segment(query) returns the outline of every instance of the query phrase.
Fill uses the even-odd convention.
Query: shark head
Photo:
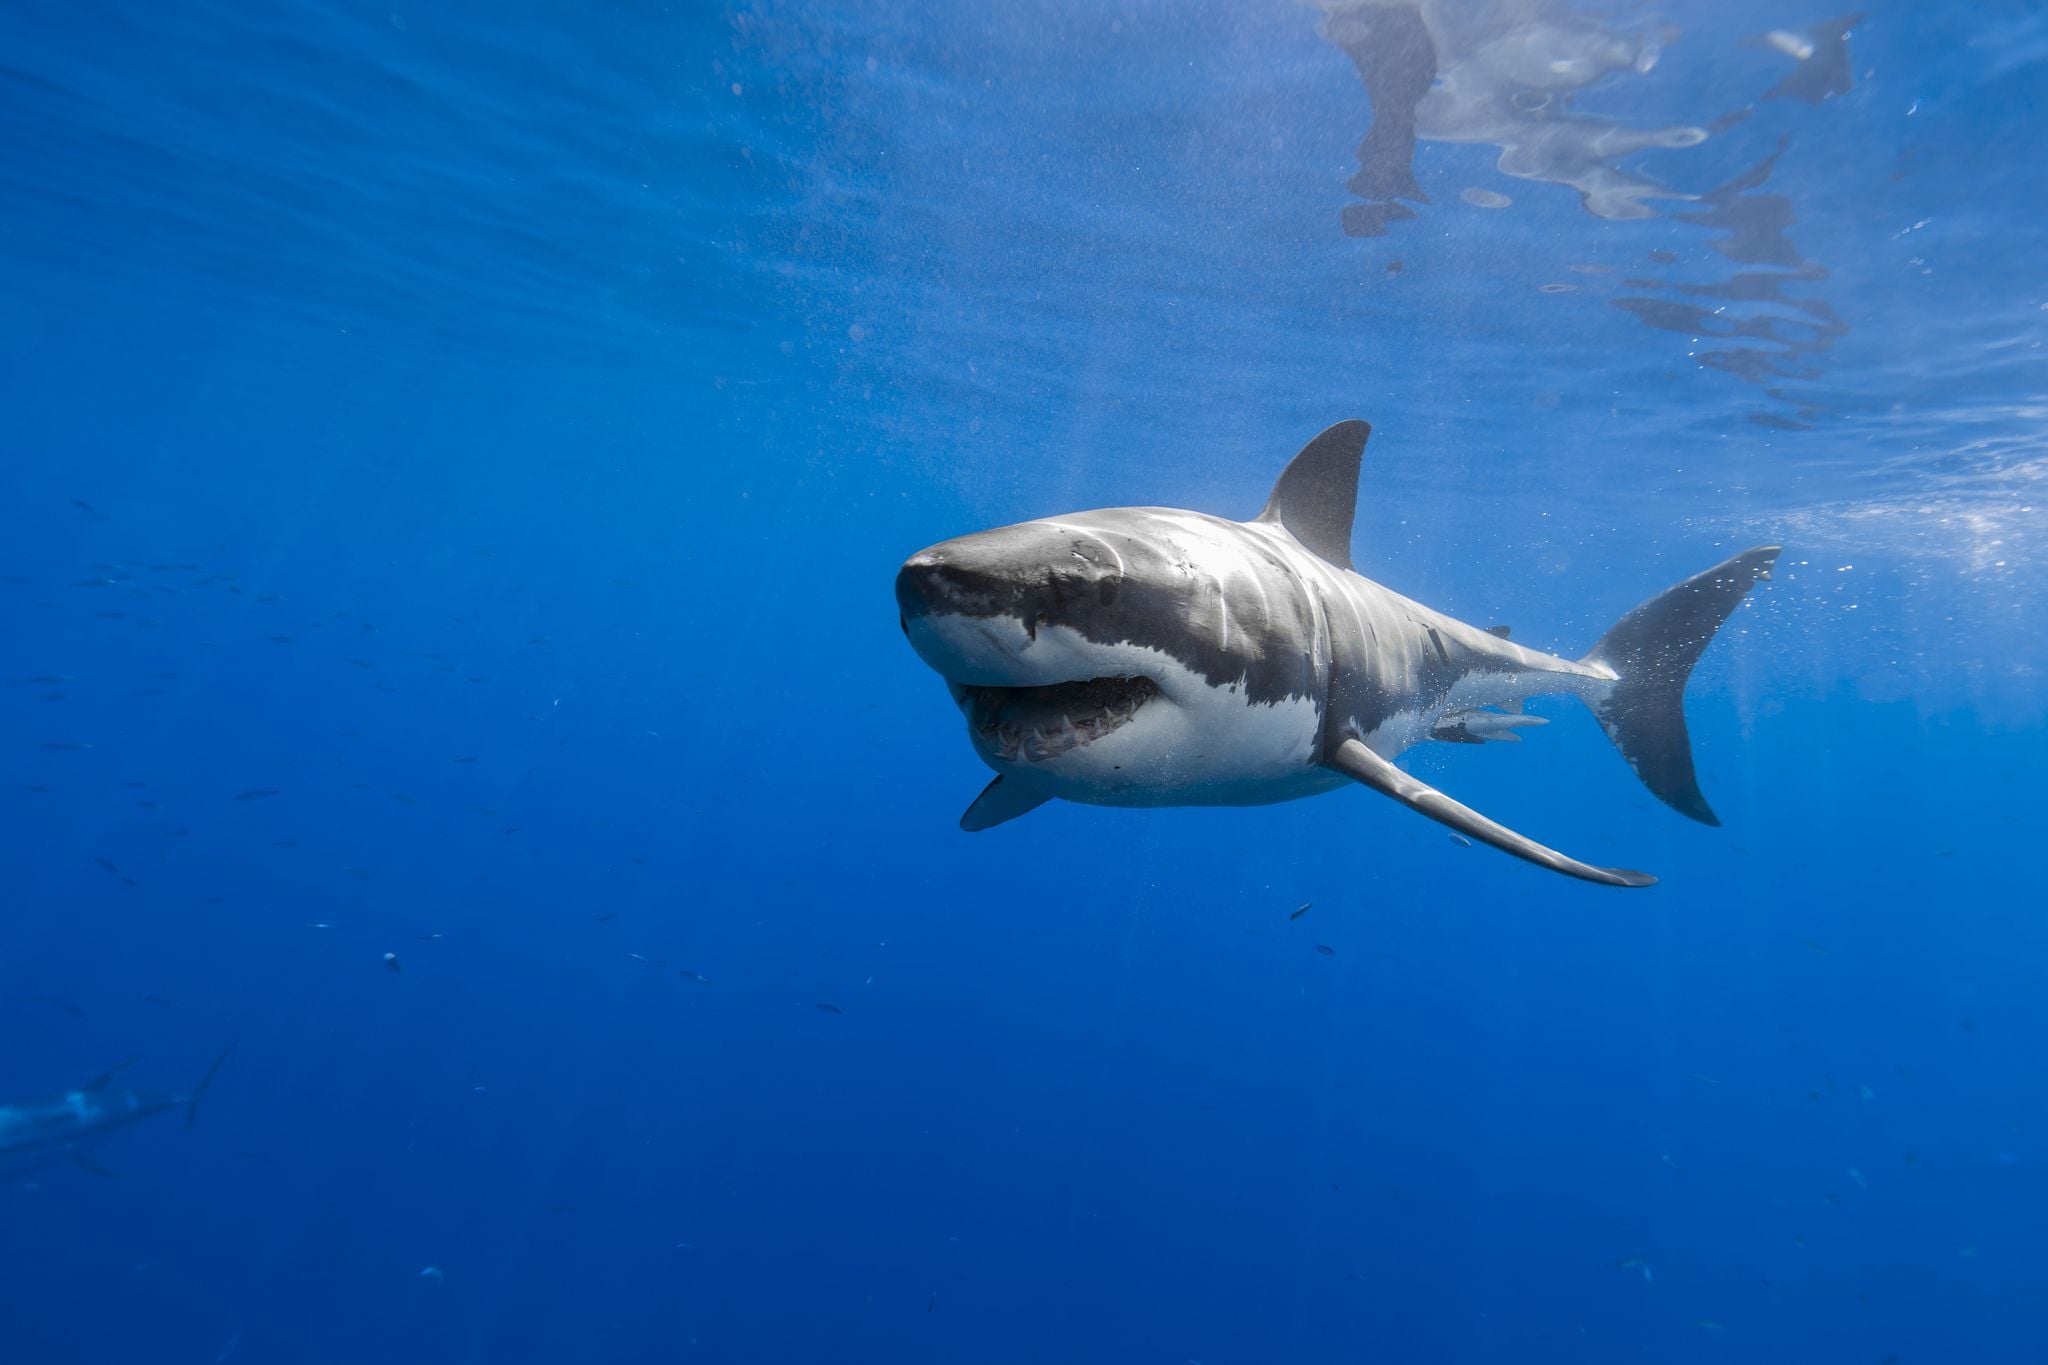
[[[1144,750],[1162,725],[1171,728],[1174,710],[1194,704],[1187,677],[1165,646],[1186,632],[1159,598],[1164,579],[1159,557],[1132,525],[1118,525],[1116,513],[1097,513],[1004,527],[943,542],[911,556],[897,575],[896,594],[903,631],[923,661],[946,680],[979,755],[999,772],[1118,771],[1118,755],[1131,758]]]
[[[1330,672],[1323,590],[1349,566],[1349,536],[1366,423],[1347,421],[1312,441],[1283,473],[1265,512],[1251,523],[1160,507],[1114,508],[1041,519],[945,541],[910,557],[896,578],[901,627],[923,661],[946,680],[978,753],[1006,786],[999,802],[992,787],[962,821],[969,829],[986,827],[1050,797],[1109,805],[1256,804],[1327,786],[1331,778],[1315,766]]]

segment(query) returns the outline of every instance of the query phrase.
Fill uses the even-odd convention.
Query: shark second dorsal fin
[[[1367,422],[1353,419],[1333,425],[1305,445],[1282,472],[1258,521],[1280,525],[1299,543],[1325,561],[1347,570],[1352,567],[1350,548],[1362,452],[1372,430]]]

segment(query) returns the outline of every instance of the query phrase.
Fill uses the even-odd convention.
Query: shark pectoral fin
[[[98,1160],[94,1154],[81,1151],[73,1154],[71,1161],[81,1169],[91,1174],[106,1178],[113,1178],[114,1172]]]
[[[966,832],[979,832],[1026,814],[1052,798],[1048,794],[1040,793],[1015,783],[1007,783],[999,774],[980,794],[962,815],[959,826]]]
[[[189,1131],[194,1127],[199,1107],[218,1072],[237,1046],[237,1040],[229,1042],[213,1062],[186,1102],[185,1130]]]
[[[1421,813],[1453,829],[1530,862],[1578,878],[1607,885],[1641,887],[1653,884],[1657,878],[1638,871],[1598,867],[1576,860],[1525,837],[1459,803],[1403,771],[1358,740],[1345,740],[1324,762],[1327,767],[1398,800]]]

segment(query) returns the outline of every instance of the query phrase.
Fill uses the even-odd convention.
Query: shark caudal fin
[[[1619,679],[1607,697],[1592,707],[1604,730],[1642,782],[1658,798],[1681,813],[1710,826],[1720,823],[1698,787],[1682,701],[1686,681],[1709,641],[1757,580],[1768,578],[1781,546],[1754,547],[1661,593],[1625,615],[1581,661],[1611,667]]]
[[[195,1124],[200,1105],[215,1077],[236,1046],[236,1042],[230,1042],[216,1058],[192,1093],[188,1101],[184,1127],[189,1132]]]

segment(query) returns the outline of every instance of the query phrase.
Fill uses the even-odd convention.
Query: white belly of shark
[[[1582,863],[1483,816],[1398,769],[1393,760],[1418,743],[1515,741],[1543,720],[1521,712],[1525,697],[1564,693],[1586,702],[1638,777],[1667,805],[1703,823],[1719,824],[1697,786],[1682,707],[1683,685],[1712,635],[1774,563],[1779,547],[1757,546],[1667,590],[1630,612],[1579,660],[1511,644],[1505,627],[1478,629],[1404,598],[1352,572],[1349,545],[1360,461],[1369,427],[1346,421],[1317,436],[1285,469],[1261,517],[1245,524],[1176,509],[1129,508],[1077,513],[961,537],[913,555],[896,579],[902,629],[922,659],[946,679],[978,755],[998,774],[961,818],[970,832],[1006,823],[1053,799],[1114,806],[1249,805],[1284,801],[1358,782],[1464,834],[1557,872],[1606,885],[1649,886],[1648,874]]]

